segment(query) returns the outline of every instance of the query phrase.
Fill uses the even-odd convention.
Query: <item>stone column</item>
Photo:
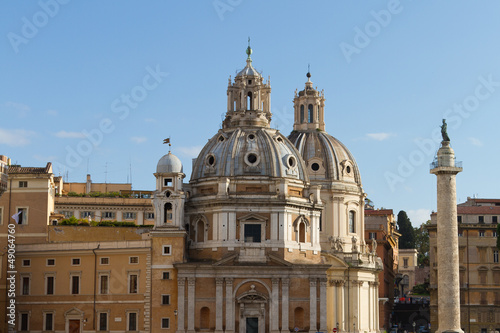
[[[216,309],[215,332],[223,332],[222,328],[223,314],[223,285],[224,281],[223,278],[216,278]]]
[[[462,171],[462,167],[456,167],[454,151],[450,146],[450,141],[443,141],[430,171],[437,176],[437,244],[438,254],[437,258],[438,270],[438,333],[445,332],[462,332],[460,321],[460,299],[459,272],[458,237],[457,214],[456,185],[456,174]]]
[[[336,286],[336,319],[335,326],[337,323],[339,324],[338,329],[341,331],[345,331],[345,326],[346,322],[344,317],[344,313],[346,313],[345,308],[345,281],[343,280],[335,280]]]
[[[273,278],[272,281],[271,299],[270,310],[271,317],[270,318],[270,325],[271,333],[279,333],[279,279],[277,278]]]
[[[319,331],[323,332],[327,332],[328,331],[327,326],[327,280],[326,278],[322,278],[321,280],[320,278],[320,291],[319,289],[320,295],[320,326]]]
[[[282,279],[282,321],[281,328],[282,332],[288,332],[289,330],[289,279],[285,278],[286,279]]]
[[[309,332],[312,333],[316,333],[317,331],[317,283],[316,278],[310,278],[310,328]]]
[[[233,298],[233,278],[225,278],[226,288],[226,327],[225,332],[228,333],[234,332],[234,326],[235,318],[234,320]]]
[[[192,277],[189,277],[188,280],[188,306],[187,304],[188,310],[188,319],[187,317],[188,325],[188,333],[194,333],[195,331],[194,327],[195,319],[195,282],[196,278]]]
[[[177,333],[180,333],[185,332],[185,326],[184,322],[185,316],[185,308],[184,310],[185,302],[185,278],[178,278],[178,302],[177,307],[178,305],[177,327]]]

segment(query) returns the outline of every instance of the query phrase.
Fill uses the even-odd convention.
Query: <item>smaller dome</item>
[[[251,59],[247,59],[247,64],[244,69],[239,72],[236,76],[236,77],[247,76],[262,77],[262,75],[253,67],[251,63],[252,61]]]
[[[157,165],[157,173],[182,173],[183,169],[182,164],[179,158],[170,152],[169,153],[163,156],[159,161]]]

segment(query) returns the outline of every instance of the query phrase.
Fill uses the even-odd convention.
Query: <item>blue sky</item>
[[[407,211],[414,225],[423,223],[436,208],[436,179],[428,171],[441,137],[435,135],[443,118],[448,118],[448,131],[458,159],[464,162],[464,171],[457,176],[458,199],[461,203],[469,196],[498,198],[500,156],[497,135],[500,113],[500,46],[498,42],[500,2],[441,1],[437,2],[397,1],[272,1],[226,0],[204,1],[87,1],[53,0],[25,1],[5,0],[0,3],[0,73],[0,153],[11,157],[13,162],[26,166],[42,166],[51,160],[56,174],[69,174],[69,181],[83,182],[88,170],[94,182],[126,182],[131,174],[134,189],[153,189],[156,163],[169,148],[161,143],[165,137],[171,137],[173,153],[181,159],[189,180],[192,160],[219,128],[226,109],[227,78],[245,65],[247,38],[251,37],[253,65],[266,77],[271,75],[273,126],[285,133],[291,132],[294,90],[303,88],[309,63],[314,85],[326,92],[326,130],[345,144],[354,155],[360,168],[364,189],[376,206]]]

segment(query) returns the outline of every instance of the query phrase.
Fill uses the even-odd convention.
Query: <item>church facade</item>
[[[154,232],[182,230],[186,233],[186,261],[176,263],[178,296],[177,332],[193,332],[201,330],[220,332],[249,332],[330,331],[334,328],[344,331],[378,332],[378,275],[382,266],[374,248],[369,248],[364,241],[364,197],[359,170],[353,157],[342,143],[325,132],[324,113],[324,93],[313,88],[309,73],[304,90],[295,93],[294,104],[295,121],[293,131],[288,137],[271,127],[270,97],[271,87],[253,67],[249,46],[245,68],[229,81],[227,91],[227,111],[222,127],[207,143],[194,163],[189,184],[182,184],[183,175],[181,162],[171,152],[159,161],[156,174],[157,186],[153,201],[157,218]]]

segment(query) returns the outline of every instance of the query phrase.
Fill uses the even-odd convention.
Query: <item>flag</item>
[[[163,141],[164,144],[170,143],[170,138],[164,139],[164,143]]]
[[[13,215],[12,216],[13,219],[15,220],[16,224],[19,224],[19,217],[22,213],[24,211],[20,210],[18,212]]]

